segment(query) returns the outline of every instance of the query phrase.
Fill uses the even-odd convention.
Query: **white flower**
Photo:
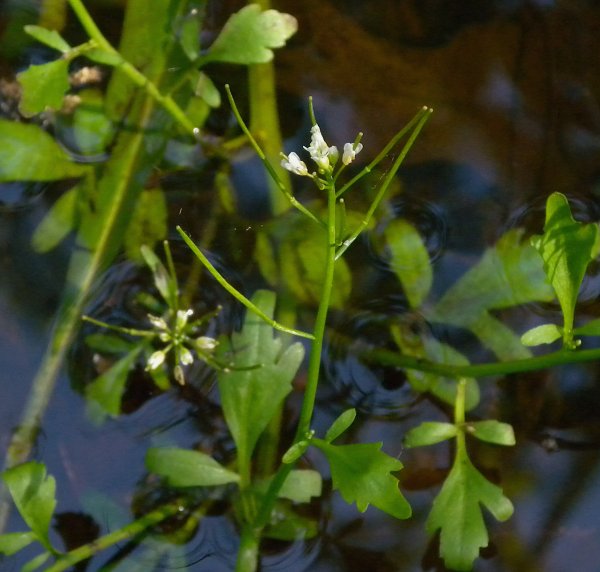
[[[309,176],[308,169],[306,165],[299,157],[295,152],[291,152],[288,156],[282,154],[283,158],[281,162],[281,166],[287,170],[295,174],[302,176]]]
[[[165,362],[166,356],[166,352],[161,350],[157,350],[148,358],[146,370],[152,370],[156,369]]]
[[[197,347],[202,351],[208,351],[210,352],[214,350],[218,344],[216,339],[205,336],[199,336],[195,341]]]
[[[319,126],[316,124],[311,127],[311,145],[303,148],[310,153],[311,158],[317,165],[320,171],[329,171],[335,164],[339,155],[336,147],[334,146],[329,147],[323,137]]]
[[[362,150],[363,146],[360,142],[354,145],[354,143],[346,143],[344,146],[344,150],[343,154],[342,159],[343,164],[346,165],[350,164],[355,158],[358,153]]]

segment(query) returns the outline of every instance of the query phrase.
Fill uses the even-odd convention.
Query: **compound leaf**
[[[239,475],[225,468],[209,455],[196,451],[170,447],[163,448],[152,448],[148,450],[145,461],[147,469],[166,478],[170,485],[176,487],[211,486],[222,485],[239,481]]]
[[[288,38],[292,36],[297,30],[297,21],[293,16],[273,10],[261,11],[259,4],[250,4],[231,16],[217,38],[212,45],[205,60],[218,61],[245,65],[268,62],[273,58],[273,48],[282,47]]]
[[[389,456],[380,450],[383,443],[340,445],[333,445],[321,439],[315,439],[311,442],[322,451],[329,461],[334,488],[339,490],[345,501],[349,503],[355,502],[359,511],[364,512],[371,503],[381,510],[399,519],[405,519],[411,517],[411,508],[399,489],[397,479],[390,473],[399,470],[404,466],[399,460]]]
[[[433,504],[432,510],[427,520],[426,527],[429,534],[433,534],[440,529],[440,553],[448,569],[463,571],[471,570],[474,561],[479,553],[479,549],[488,545],[488,534],[482,513],[481,505],[485,506],[498,521],[505,521],[513,514],[513,506],[509,499],[504,496],[501,488],[488,481],[472,464],[466,454],[458,454],[452,468]]]
[[[55,494],[55,479],[51,476],[47,476],[45,464],[32,461],[8,469],[3,474],[3,478],[9,490],[17,509],[39,542],[48,550],[52,550],[48,535],[50,524],[56,503]]]

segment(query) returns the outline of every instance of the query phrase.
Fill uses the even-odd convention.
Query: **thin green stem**
[[[361,357],[374,363],[433,373],[445,377],[470,377],[477,378],[541,370],[556,366],[600,360],[600,349],[571,351],[567,350],[560,350],[556,352],[524,359],[468,365],[456,365],[434,362],[424,359],[405,355],[389,350],[377,349],[362,353]]]
[[[81,0],[68,0],[70,5],[84,29],[90,37],[96,44],[98,48],[115,57],[119,62],[116,66],[124,72],[135,85],[142,88],[160,105],[172,116],[179,125],[193,137],[197,139],[198,133],[198,129],[187,117],[185,113],[169,95],[163,95],[159,90],[155,83],[153,82],[122,57],[120,53],[116,50],[104,36],[95,23],[87,10]]]
[[[67,553],[61,557],[52,565],[46,569],[46,572],[59,572],[70,569],[76,564],[93,556],[97,553],[123,541],[129,540],[145,532],[150,528],[156,525],[170,517],[175,515],[180,512],[183,508],[178,502],[162,506],[150,512],[128,525],[120,529],[101,537],[95,541],[80,547]]]
[[[283,325],[268,316],[240,292],[231,285],[218,271],[179,225],[175,228],[184,241],[219,284],[237,300],[272,327],[280,331],[309,339],[314,339],[312,334],[291,328]]]
[[[135,336],[140,337],[156,337],[156,332],[149,330],[141,330],[130,328],[126,328],[119,326],[112,325],[102,321],[100,321],[86,315],[81,318],[84,322],[85,321],[101,327],[107,329],[118,332],[123,334]]]
[[[395,160],[392,166],[386,174],[385,178],[380,187],[365,216],[354,232],[344,241],[335,254],[336,259],[340,258],[349,247],[366,228],[382,200],[398,170],[417,138],[420,132],[431,114],[432,110],[428,108],[424,108],[417,116],[418,120],[408,140]],[[341,196],[341,192],[336,195]]]
[[[225,85],[225,88],[229,102],[237,122],[253,148],[262,162],[271,177],[275,182],[280,191],[285,195],[292,206],[301,212],[316,223],[322,225],[322,222],[293,196],[284,183],[282,182],[273,166],[270,162],[245,123],[237,107],[230,90],[229,85]]]
[[[357,182],[372,171],[375,166],[382,161],[404,136],[411,131],[424,116],[429,116],[433,109],[426,107],[422,107],[415,115],[387,144],[377,156],[361,171],[341,187],[337,194],[338,199]]]
[[[457,390],[455,402],[454,417],[454,422],[458,429],[456,437],[456,459],[460,459],[467,456],[465,432],[464,426],[465,422],[466,392],[466,382],[465,378],[459,378],[457,386]]]

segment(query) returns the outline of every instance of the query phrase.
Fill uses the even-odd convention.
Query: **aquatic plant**
[[[136,19],[145,12],[136,1],[130,3],[122,47],[118,51],[107,42],[79,0],[69,0],[91,40],[73,48],[56,32],[30,26],[29,34],[64,55],[57,61],[28,68],[19,78],[24,91],[20,112],[30,116],[61,106],[68,87],[68,62],[79,56],[115,68],[104,112],[97,117],[106,140],[115,139],[111,158],[97,166],[83,165],[70,159],[41,127],[3,120],[0,129],[15,139],[17,153],[0,158],[1,180],[21,180],[33,176],[21,159],[24,153],[36,155],[35,175],[40,180],[81,179],[58,200],[33,237],[41,251],[54,246],[74,229],[79,249],[73,255],[65,298],[51,346],[34,387],[39,392],[11,446],[3,479],[28,530],[0,535],[0,552],[9,557],[37,541],[41,551],[23,569],[35,570],[54,558],[45,570],[62,571],[117,543],[145,534],[171,541],[157,526],[174,518],[184,538],[203,519],[215,498],[227,502],[241,531],[236,570],[257,570],[264,538],[290,540],[317,535],[316,523],[295,509],[323,495],[323,475],[301,464],[307,452],[319,451],[327,461],[333,488],[362,513],[371,505],[400,520],[411,516],[411,507],[399,487],[402,462],[382,450],[383,443],[348,442],[358,413],[349,407],[316,433],[314,419],[330,310],[347,304],[352,277],[343,257],[379,215],[399,169],[432,111],[423,107],[365,168],[343,181],[363,147],[361,134],[340,149],[326,142],[309,100],[311,126],[306,163],[295,150],[275,159],[244,120],[227,86],[227,98],[245,138],[260,157],[277,193],[295,211],[272,205],[285,224],[265,227],[257,237],[257,266],[267,284],[318,310],[310,328],[298,328],[295,310],[281,318],[276,311],[282,302],[272,290],[260,289],[248,297],[206,256],[205,234],[197,245],[192,230],[177,226],[177,233],[209,275],[247,311],[240,330],[207,334],[207,327],[220,311],[218,306],[196,317],[187,296],[198,280],[182,286],[167,242],[164,264],[151,248],[166,235],[164,201],[160,189],[143,190],[145,179],[162,158],[168,138],[181,128],[192,146],[203,142],[200,130],[210,107],[219,104],[218,91],[200,68],[211,62],[250,64],[267,61],[296,28],[292,17],[251,5],[232,16],[208,50],[202,51],[197,42],[201,11],[196,3],[162,2],[153,18]],[[366,347],[358,357],[364,362],[405,368],[413,392],[428,393],[453,409],[451,422],[426,421],[407,432],[403,444],[410,449],[452,440],[453,459],[424,527],[430,535],[440,537],[440,554],[448,568],[468,571],[489,539],[483,507],[501,522],[511,517],[514,507],[501,488],[478,468],[467,447],[467,437],[496,446],[514,446],[513,427],[495,419],[469,420],[466,415],[480,400],[478,378],[600,358],[600,350],[581,350],[575,336],[600,335],[599,319],[577,327],[574,323],[576,301],[585,271],[599,251],[598,225],[575,222],[566,197],[556,192],[548,198],[544,233],[526,241],[522,228],[509,231],[433,305],[427,304],[433,282],[433,266],[420,233],[408,220],[396,219],[385,227],[384,238],[398,290],[404,293],[410,309],[432,323],[469,330],[499,361],[471,365],[467,357],[429,332],[419,332],[393,315],[382,326],[394,347]],[[65,553],[52,544],[49,531],[56,504],[55,482],[41,462],[26,461],[53,382],[82,316],[92,283],[123,246],[131,257],[147,264],[155,294],[144,297],[145,327],[129,327],[85,315],[84,320],[99,328],[87,341],[96,350],[112,356],[112,365],[86,387],[85,397],[97,420],[118,415],[130,372],[138,360],[161,392],[186,388],[188,367],[199,360],[215,370],[222,412],[235,447],[229,457],[172,446],[152,447],[146,454],[146,468],[175,495],[122,528]],[[492,315],[497,310],[557,297],[564,325],[544,324],[520,336]],[[305,346],[293,336],[311,345],[300,413],[291,436],[282,432],[282,411],[304,358]],[[363,179],[392,157],[365,207],[346,205]],[[283,170],[313,182],[319,200],[312,204],[299,201]],[[563,340],[563,350],[534,357],[527,346]],[[126,130],[111,122],[129,107]],[[149,60],[140,60],[140,41],[152,49]],[[179,73],[165,79],[173,55]],[[220,153],[240,145],[241,141],[223,142]]]

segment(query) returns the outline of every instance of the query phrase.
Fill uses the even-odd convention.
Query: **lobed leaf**
[[[47,476],[45,464],[32,461],[11,468],[5,471],[2,476],[20,514],[40,543],[48,550],[52,550],[48,534],[51,521],[56,504],[55,491],[55,479],[51,476]]]
[[[152,448],[147,451],[145,462],[147,469],[151,472],[165,477],[170,485],[176,487],[214,486],[237,482],[239,481],[239,475],[227,469],[210,456],[202,452],[171,447],[164,448]]]
[[[254,448],[259,437],[266,427],[284,399],[292,389],[292,381],[304,356],[304,349],[301,343],[295,342],[284,349],[281,338],[275,337],[273,328],[253,313],[248,311],[241,331],[221,340],[215,357],[221,362],[231,364],[227,369],[218,370],[217,377],[224,415],[237,447],[240,463],[249,463]],[[251,301],[269,317],[273,317],[275,304],[275,293],[262,290],[256,292]]]
[[[399,519],[405,519],[411,517],[411,508],[399,489],[398,480],[390,473],[399,470],[404,466],[399,460],[389,456],[381,451],[381,443],[341,445],[334,445],[320,439],[314,439],[312,443],[323,452],[329,461],[334,488],[339,490],[345,501],[349,503],[355,502],[359,511],[364,512],[371,503],[381,510]]]
[[[297,21],[293,16],[273,10],[261,11],[259,4],[250,4],[240,10],[229,18],[221,32],[209,49],[207,60],[247,65],[267,62],[273,59],[273,49],[285,45],[286,40],[297,31]]]
[[[445,564],[449,569],[461,571],[471,570],[474,561],[478,556],[480,548],[487,546],[489,539],[480,504],[487,508],[498,521],[505,521],[513,514],[513,506],[509,499],[504,496],[501,488],[488,481],[472,464],[466,454],[458,454],[452,468],[433,504],[432,509],[426,523],[426,529],[431,535],[440,530],[440,552]]]

